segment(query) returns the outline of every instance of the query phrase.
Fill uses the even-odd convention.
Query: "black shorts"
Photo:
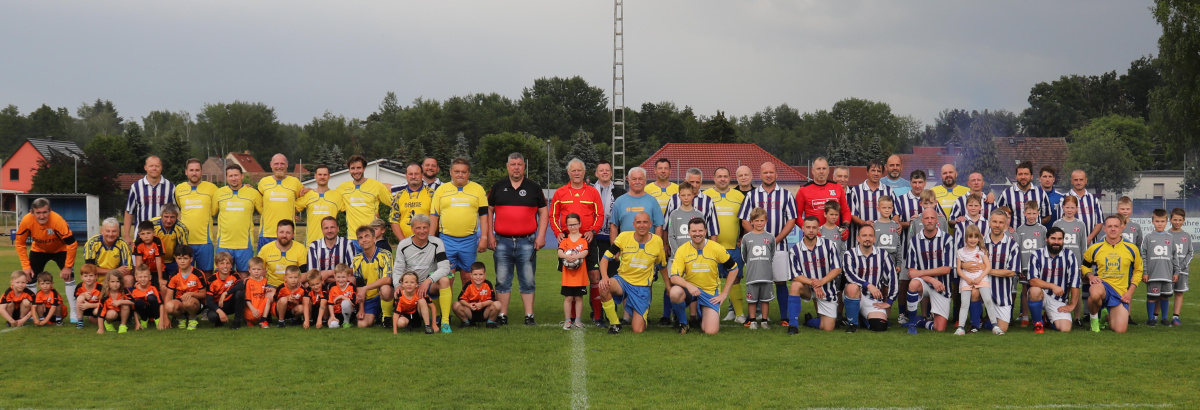
[[[100,313],[99,309],[95,308],[87,308],[82,310],[82,315],[85,317],[99,317]]]
[[[597,263],[597,271],[599,268],[599,261],[611,245],[611,240],[604,240],[596,238],[591,242],[589,250],[590,255],[592,252],[592,248],[596,250],[595,254]],[[616,277],[619,265],[619,259],[613,259],[608,262],[608,277]]]
[[[31,268],[35,274],[45,271],[46,264],[51,261],[55,262],[61,270],[66,267],[66,253],[65,251],[54,253],[46,253],[31,251],[30,250],[29,257]]]
[[[481,323],[486,321],[487,319],[485,316],[485,311],[481,309],[482,310],[472,310],[471,313],[472,313],[471,320],[473,322]]]
[[[586,295],[588,287],[584,286],[562,286],[560,293],[562,296],[575,297],[581,297]]]
[[[415,313],[407,314],[396,312],[393,320],[401,317],[406,318],[409,322],[406,328],[420,328],[424,326],[423,318],[419,312]]]

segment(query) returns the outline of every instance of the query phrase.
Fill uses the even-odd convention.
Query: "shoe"
[[[605,319],[601,319],[599,320],[594,320],[593,323],[596,327],[602,328],[606,328],[608,325],[606,320]]]
[[[1128,324],[1131,326],[1136,326],[1137,324],[1131,316],[1128,320]]]
[[[1090,321],[1090,330],[1093,332],[1100,332],[1100,322],[1098,318],[1091,318]]]
[[[789,328],[788,326],[787,334],[790,335],[795,335],[799,333],[798,328],[799,327],[794,326],[790,326]]]
[[[811,313],[805,313],[804,319],[803,322],[795,324],[797,328],[798,327],[809,322],[813,317]]]
[[[432,326],[424,326],[425,335],[426,334],[432,334],[436,333]]]
[[[917,328],[916,328],[915,324],[908,324],[907,326],[908,328],[907,333],[913,335],[918,334]]]
[[[181,329],[185,327],[186,325],[186,321],[182,319],[174,319],[172,323],[173,323],[173,328]]]
[[[769,320],[764,320],[760,322],[760,325],[761,329],[768,330],[770,329],[769,322]],[[785,327],[786,325],[786,320],[784,323]]]
[[[657,324],[659,326],[672,326],[673,324],[672,320],[670,318],[666,317],[661,317]]]
[[[535,320],[533,315],[526,315],[524,320],[524,324],[528,326],[537,326],[537,324]]]
[[[269,328],[269,324],[267,320],[263,320],[259,322],[259,327],[263,329],[267,329]],[[343,328],[349,327],[350,323],[343,323]]]
[[[572,322],[570,321],[565,321],[564,320],[562,329],[565,330],[570,330],[572,327]]]
[[[498,323],[501,325],[507,325],[508,323],[508,319],[507,315],[503,314],[498,316]]]
[[[747,317],[744,315],[739,315],[741,316],[737,316],[734,320],[736,323],[743,324],[747,322]]]
[[[486,328],[491,329],[497,329],[498,327],[498,323],[494,321],[489,320],[486,325]]]
[[[1034,333],[1036,334],[1040,334],[1044,333],[1044,326],[1042,322],[1035,322],[1034,327]]]
[[[1181,326],[1181,322],[1178,316],[1177,316],[1173,318],[1172,322],[1172,326]]]
[[[690,328],[691,327],[687,324],[682,324],[679,328],[679,329],[678,333],[682,335],[687,333]]]
[[[855,333],[857,330],[858,326],[852,323],[848,325],[846,329],[846,333]],[[789,327],[790,330],[793,327]]]
[[[608,333],[613,335],[618,334],[620,333],[621,325],[617,324],[618,325],[611,325],[610,324]]]
[[[752,321],[748,321],[746,325],[745,326],[752,330],[756,330],[759,328],[758,323],[759,322]]]
[[[1023,316],[1022,316],[1019,318],[1020,322],[1020,326],[1023,327],[1028,327],[1029,325],[1029,321],[1027,317]]]
[[[82,323],[82,320],[81,320],[77,318],[70,318],[70,323],[73,324]]]
[[[196,330],[197,327],[199,323],[199,321],[195,319],[192,319],[187,321],[187,325],[186,329],[189,330]],[[266,324],[264,320],[263,324],[266,328]]]
[[[631,322],[627,319],[623,318],[619,320],[619,325],[624,326],[630,326],[631,324]]]
[[[142,329],[147,329],[149,328],[148,324],[149,320],[142,320],[138,323],[140,323]]]
[[[575,329],[584,329],[585,327],[578,318],[573,322],[572,327]]]
[[[278,321],[275,326],[277,328],[283,328],[287,326],[286,322],[281,320],[282,321]]]
[[[352,323],[348,322],[344,322],[346,323],[342,323],[342,328],[345,329],[351,328],[353,326]],[[263,324],[263,328],[265,328],[267,327],[265,323]]]
[[[782,326],[780,327],[785,327],[785,328],[790,326],[790,324],[788,320],[781,320],[780,325]]]
[[[461,327],[472,327],[475,325],[469,320],[465,320],[461,322]]]
[[[1166,327],[1168,327],[1172,326],[1171,322],[1165,319],[1164,318],[1161,322],[1162,325]]]
[[[441,333],[452,333],[452,329],[448,323],[445,323],[441,324]]]
[[[392,322],[393,318],[391,317],[384,317],[382,321],[381,322],[381,326],[387,329],[391,329],[393,326]]]
[[[900,325],[907,325],[908,321],[908,319],[906,315],[901,315],[897,317],[897,323]]]
[[[993,326],[993,333],[998,336],[1001,336],[1005,334],[1005,333],[999,326],[995,326],[994,328]]]
[[[980,329],[977,327],[972,326],[967,330],[969,334],[973,334],[978,333]]]
[[[732,321],[736,319],[736,313],[731,310],[727,314],[722,320],[723,321]]]
[[[965,335],[966,333],[965,328],[963,327],[958,327],[954,334],[960,336]]]
[[[119,326],[117,333],[121,334],[126,333],[127,333],[128,329],[129,328],[125,325],[123,324]]]
[[[1073,325],[1077,327],[1081,327],[1085,326],[1084,318],[1080,317],[1075,319],[1074,318]]]
[[[114,332],[115,330],[114,326],[106,321],[105,321],[104,325],[106,333],[107,332]]]
[[[850,323],[848,319],[843,317],[839,317],[836,321],[837,326],[846,327],[850,325]]]
[[[79,322],[75,322],[76,329],[78,329],[82,330],[84,328],[85,324],[83,321],[77,321]]]
[[[64,322],[61,317],[56,317],[55,321],[54,321],[56,326],[62,326]]]
[[[1152,317],[1148,319],[1148,320],[1146,323],[1147,326],[1152,326],[1150,327],[1157,326],[1157,324],[1156,320]]]

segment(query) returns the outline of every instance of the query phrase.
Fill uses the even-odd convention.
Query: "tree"
[[[1149,135],[1149,129],[1141,118],[1132,117],[1115,114],[1094,119],[1084,126],[1071,132],[1071,140],[1099,134],[1105,131],[1111,132],[1129,151],[1137,163],[1137,169],[1148,169],[1154,164],[1153,152],[1154,146]]]
[[[39,161],[37,173],[33,176],[33,183],[30,193],[71,193],[76,192],[96,195],[100,198],[101,216],[114,216],[119,213],[124,202],[124,196],[120,195],[113,168],[103,153],[85,149],[85,155],[78,159],[78,163],[74,157],[55,152],[50,157]],[[78,190],[75,189],[78,182]]]
[[[127,129],[123,136],[125,148],[128,150],[128,156],[133,160],[124,168],[120,168],[121,172],[139,173],[144,171],[145,159],[150,155],[151,147],[148,141],[142,135],[140,126],[135,122],[126,123]]]
[[[881,143],[881,138],[878,136],[874,136],[871,143],[863,153],[864,159],[868,163],[872,160],[876,160],[881,162],[885,162],[889,154],[883,150]]]
[[[469,161],[471,159],[470,152],[469,144],[464,134],[460,132],[456,137],[456,142],[454,152],[454,158],[464,158]]]
[[[283,144],[279,138],[280,126],[273,108],[261,103],[235,101],[231,103],[206,104],[197,117],[197,144],[207,156],[223,157],[229,152],[251,151],[258,163],[267,164],[274,153],[283,153],[291,158],[298,148],[293,140]]]
[[[985,110],[982,120],[971,121],[971,127],[966,135],[962,136],[961,130],[956,127],[955,134],[960,136],[964,139],[963,144],[962,158],[963,168],[959,173],[959,178],[965,181],[972,172],[978,172],[982,174],[985,181],[999,181],[1004,180],[1005,176],[999,161],[997,151],[993,140],[994,136],[989,125],[988,115]]]
[[[91,156],[101,156],[105,158],[106,164],[110,167],[105,171],[112,174],[120,173],[143,172],[145,157],[138,158],[127,144],[126,138],[121,135],[98,135],[82,148]]]
[[[19,108],[15,105],[11,104],[0,110],[0,155],[6,158],[18,148],[24,141],[26,137],[26,118],[20,114]]]
[[[328,166],[331,173],[346,169],[346,159],[341,148],[335,144],[322,144],[317,147],[315,156],[312,163],[317,164],[324,164]]]
[[[191,158],[191,146],[189,141],[176,129],[172,129],[160,138],[153,151],[159,156],[163,164],[163,174],[167,179],[173,183],[180,183],[186,180],[186,164],[188,159]]]
[[[547,138],[556,136],[563,137],[571,135],[578,127],[593,132],[608,126],[611,119],[607,106],[608,101],[603,89],[591,86],[579,76],[568,78],[542,78],[535,80],[533,86],[522,89],[522,97],[518,102],[519,109],[530,119],[528,130],[538,137]]]
[[[564,170],[571,159],[577,158],[584,162],[586,170],[590,176],[590,170],[594,169],[596,165],[600,160],[600,155],[597,151],[592,139],[592,134],[584,132],[582,129],[576,132],[572,140],[571,146],[563,158],[563,163],[561,164]]]
[[[1167,158],[1171,165],[1178,164],[1185,153],[1196,153],[1196,136],[1200,129],[1200,80],[1200,36],[1200,9],[1194,1],[1178,0],[1157,0],[1152,8],[1155,19],[1162,28],[1162,34],[1159,39],[1159,53],[1157,66],[1161,71],[1161,85],[1152,90],[1150,99],[1152,131],[1166,147]]]
[[[486,176],[498,171],[501,176],[505,175],[507,159],[509,154],[515,152],[521,153],[525,157],[526,165],[526,174],[528,178],[541,183],[545,182],[547,156],[547,145],[545,141],[528,134],[515,133],[487,134],[481,139],[471,166],[472,174]],[[450,168],[444,162],[442,169]],[[491,185],[483,185],[488,188]]]
[[[97,135],[120,135],[124,130],[123,121],[112,102],[107,100],[97,99],[92,105],[82,104],[76,111],[79,118],[77,130],[73,133],[72,140],[82,144],[86,144]]]
[[[1136,186],[1137,180],[1137,163],[1129,149],[1113,130],[1098,130],[1094,133],[1078,135],[1074,142],[1070,143],[1066,165],[1066,169],[1082,169],[1087,173],[1090,185],[1094,186],[1098,193],[1102,190],[1109,190],[1119,193],[1127,192]]]
[[[702,130],[702,141],[709,143],[720,143],[725,144],[737,142],[737,131],[733,124],[725,118],[724,112],[718,110],[716,115],[703,123]]]

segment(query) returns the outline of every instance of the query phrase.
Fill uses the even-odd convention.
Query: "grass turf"
[[[788,337],[781,328],[753,331],[727,323],[719,335],[681,335],[653,325],[645,334],[606,335],[601,328],[588,328],[582,339],[586,368],[584,397],[592,407],[857,407],[1106,406],[1111,405],[1196,407],[1200,383],[1192,376],[1200,361],[1193,343],[1200,332],[1200,300],[1185,300],[1182,328],[1135,326],[1126,334],[1080,332],[1034,334],[1030,329],[1013,327],[1003,338],[984,333],[962,337],[930,331],[913,337],[895,328],[886,333],[801,330],[800,336]],[[513,323],[500,329],[456,328],[453,334],[391,333],[382,329],[212,329],[205,321],[197,331],[172,330],[97,335],[93,326],[81,332],[70,326],[20,329],[0,333],[0,407],[380,407],[570,407],[574,391],[573,336],[554,325],[563,317],[552,251],[539,253],[537,317],[542,327],[520,325],[522,306],[515,294],[510,309]],[[0,249],[0,266],[17,266],[13,249]],[[1145,322],[1144,297],[1132,304],[1138,322]],[[650,312],[653,321],[661,311],[658,289]],[[490,252],[479,258],[491,267]]]

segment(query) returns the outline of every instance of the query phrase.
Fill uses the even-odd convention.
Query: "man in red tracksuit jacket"
[[[798,209],[800,221],[807,216],[815,216],[821,225],[825,224],[824,206],[828,201],[837,201],[841,207],[841,221],[838,225],[845,226],[849,223],[851,215],[846,197],[845,189],[840,185],[828,180],[829,167],[827,159],[817,158],[811,165],[812,182],[797,190],[796,203]],[[843,240],[847,240],[848,230],[843,235]]]

